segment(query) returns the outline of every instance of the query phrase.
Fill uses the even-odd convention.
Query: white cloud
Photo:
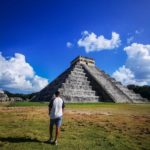
[[[2,56],[2,53],[0,53],[0,88],[2,88],[4,90],[9,90],[13,92],[17,92],[22,93],[20,92],[26,93],[31,92],[35,92],[40,90],[48,84],[48,80],[37,75],[35,73],[32,67],[29,63],[26,62],[25,57],[24,55],[17,53],[15,53],[15,56],[8,59]]]
[[[129,44],[134,40],[134,36],[129,36],[131,37],[127,38],[127,44]]]
[[[127,58],[125,66],[120,67],[117,71],[114,72],[112,76],[116,78],[117,80],[123,82],[121,83],[126,84],[128,82],[128,84],[134,84],[132,83],[139,85],[149,84],[150,82],[150,45],[138,44],[139,43],[134,43],[129,46],[125,47],[124,50],[126,52],[127,56]],[[130,69],[130,76],[126,71],[128,70],[128,73]],[[127,78],[124,80],[123,79],[124,76],[127,76]],[[132,74],[132,78],[131,76]],[[127,81],[128,79],[129,81]]]
[[[119,81],[125,85],[131,84],[140,85],[144,85],[148,83],[144,81],[138,81],[135,77],[134,73],[128,68],[127,69],[124,65],[121,67],[113,73],[112,77],[113,77],[118,81]]]
[[[131,44],[133,45],[124,48],[124,49],[127,54],[128,58],[126,64],[126,66],[132,70],[135,74],[136,77],[140,79],[143,79],[150,80],[150,45],[146,45],[135,43]]]
[[[74,46],[73,45],[71,42],[67,42],[66,45],[69,49],[70,48]]]
[[[89,52],[96,51],[107,50],[105,49],[109,50],[119,47],[121,43],[120,37],[118,33],[114,32],[112,32],[112,37],[111,39],[107,39],[102,35],[97,36],[96,34],[92,32],[92,33],[87,32],[89,31],[85,31],[83,32],[82,33],[82,38],[78,40],[77,44],[78,44],[79,47],[84,47],[86,52],[88,53]]]

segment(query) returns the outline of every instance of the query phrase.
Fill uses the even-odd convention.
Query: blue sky
[[[0,51],[3,59],[5,58],[1,67],[6,63],[12,58],[16,58],[15,53],[19,53],[25,57],[25,63],[29,64],[33,71],[34,76],[26,77],[32,79],[36,76],[48,79],[49,82],[57,76],[68,67],[71,60],[78,55],[88,56],[94,58],[96,61],[97,66],[114,77],[118,78],[122,82],[129,78],[132,80],[124,84],[132,83],[149,84],[150,78],[148,75],[150,70],[148,64],[150,56],[150,51],[149,47],[150,41],[150,0],[80,0],[0,0]],[[119,34],[120,44],[111,49],[104,48],[104,49],[95,48],[87,53],[84,46],[79,45],[78,42],[81,38],[83,41],[93,33],[98,37],[101,35],[108,40],[112,39],[112,32]],[[14,78],[10,81],[11,75],[10,73],[6,79],[0,75],[0,89],[7,89],[14,92],[30,92],[35,90],[22,90],[18,86],[13,88],[14,84],[11,85],[7,82],[17,82]],[[130,59],[132,49],[136,48],[140,50],[133,56],[135,57],[140,53],[137,63],[140,67],[146,64],[146,69],[141,72],[137,72],[131,64],[137,59]],[[145,58],[145,55],[143,56],[147,51],[148,62]],[[67,42],[71,43],[70,47],[65,46]],[[83,31],[88,31],[88,34],[83,35]],[[123,50],[126,46],[130,50]],[[143,63],[139,65],[141,58]],[[7,72],[12,72],[8,70],[3,73],[3,74]],[[124,76],[124,74],[129,74],[129,76]],[[20,55],[19,58],[24,59]],[[21,76],[18,72],[18,77]],[[0,68],[2,73],[2,68]]]

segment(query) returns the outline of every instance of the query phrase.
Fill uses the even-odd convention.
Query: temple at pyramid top
[[[57,77],[36,95],[32,100],[35,101],[50,101],[54,95],[56,91],[60,91],[60,95],[64,100],[66,102],[106,102],[127,103],[140,103],[147,102],[147,99],[142,98],[139,94],[137,94],[130,90],[125,86],[124,86],[106,73],[97,67],[95,63],[95,60],[91,58],[80,56],[77,57],[71,61],[71,66],[67,69]]]
[[[71,61],[71,65],[78,64],[85,64],[89,66],[95,66],[95,60],[91,58],[82,56],[79,56],[77,57],[73,60]]]

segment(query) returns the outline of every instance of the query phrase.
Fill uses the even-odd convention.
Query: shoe
[[[58,142],[57,141],[53,141],[52,144],[54,145],[58,145]]]
[[[53,144],[53,140],[51,139],[50,138],[47,142],[51,144]]]

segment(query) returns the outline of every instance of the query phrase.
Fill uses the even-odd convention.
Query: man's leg
[[[57,142],[59,135],[60,131],[60,127],[56,126],[56,129],[55,140],[53,140]]]
[[[60,129],[62,121],[62,117],[58,118],[57,117],[56,123],[56,127],[55,136],[55,140],[54,141],[56,145],[57,143],[57,141],[60,133]]]
[[[51,119],[50,122],[49,130],[50,142],[52,140],[53,136],[53,132],[54,120]]]

